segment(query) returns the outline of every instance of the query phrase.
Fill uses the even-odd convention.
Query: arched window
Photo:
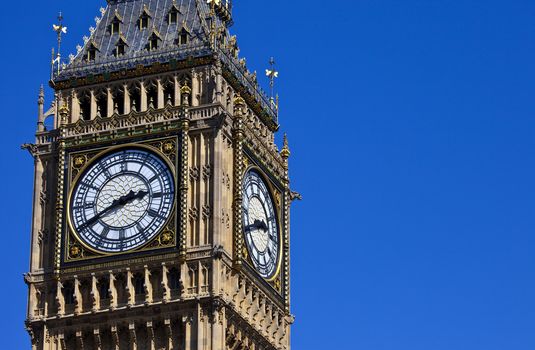
[[[91,41],[88,47],[86,54],[86,61],[88,61],[88,62],[96,60],[97,52],[99,49],[94,41]]]
[[[136,274],[134,277],[134,287],[135,293],[136,295],[140,295],[144,294],[144,277],[140,274]]]
[[[63,293],[66,305],[70,305],[74,304],[74,287],[72,283],[73,282],[66,282],[63,286]]]
[[[121,36],[116,44],[115,52],[115,56],[118,57],[122,56],[126,53],[126,49],[128,45],[125,38],[121,35]]]
[[[111,34],[119,34],[121,31],[121,25],[123,22],[123,20],[116,8],[114,15],[114,16],[110,22],[110,24],[109,29]]]
[[[190,37],[190,32],[184,24],[180,30],[179,33],[177,41],[178,41],[178,45],[184,45],[188,44]]]
[[[146,5],[144,5],[143,10],[139,18],[139,26],[140,30],[146,29],[148,28],[150,23],[150,18],[151,20],[152,16]]]
[[[168,14],[168,24],[176,24],[178,21],[178,16],[180,13],[180,11],[175,1],[174,0],[171,8]]]
[[[149,51],[153,51],[157,50],[162,39],[160,35],[156,30],[157,29],[153,29],[152,33],[149,37],[147,48]]]
[[[180,289],[180,280],[179,271],[175,268],[173,268],[169,270],[168,280],[169,288],[169,289],[173,291],[176,291]]]
[[[109,281],[107,278],[102,278],[98,283],[99,291],[99,295],[101,299],[109,299],[110,297],[109,286],[110,288]]]

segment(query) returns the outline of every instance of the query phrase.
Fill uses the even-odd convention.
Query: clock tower
[[[34,350],[246,350],[290,350],[290,247],[289,206],[298,195],[290,191],[288,171],[289,148],[286,138],[280,150],[274,142],[278,127],[278,105],[273,97],[267,97],[239,54],[237,39],[228,32],[233,22],[231,0],[108,0],[77,53],[64,62],[57,53],[50,84],[55,96],[47,110],[43,90],[39,93],[36,143],[23,145],[34,157],[35,168],[30,270],[24,277],[28,287],[27,327]],[[67,29],[60,24],[54,26],[60,40]],[[277,74],[272,68],[267,74],[272,80]]]

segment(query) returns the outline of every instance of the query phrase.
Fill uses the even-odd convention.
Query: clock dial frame
[[[86,248],[95,253],[109,255],[136,251],[153,241],[165,228],[174,213],[176,194],[174,167],[167,159],[151,148],[140,145],[124,145],[101,153],[85,166],[75,178],[69,195],[67,212],[69,228],[79,242]]]
[[[281,231],[279,221],[279,211],[273,199],[273,190],[269,181],[265,179],[260,169],[253,167],[245,172],[242,189],[243,193],[242,211],[243,233],[245,242],[251,263],[259,275],[266,280],[271,281],[275,279],[279,274],[282,255],[281,244]]]

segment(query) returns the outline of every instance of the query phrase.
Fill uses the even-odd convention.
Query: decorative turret
[[[44,99],[45,95],[44,91],[44,87],[45,86],[41,85],[38,100],[38,123],[37,132],[41,132],[45,130],[44,119],[44,105],[45,101]]]
[[[283,147],[280,153],[283,158],[284,159],[286,160],[290,157],[291,153],[289,148],[287,134],[284,134],[283,141]]]

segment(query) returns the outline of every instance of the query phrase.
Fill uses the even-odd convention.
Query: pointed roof
[[[112,21],[117,20],[122,23],[124,22],[123,18],[120,14],[118,10],[119,9],[115,9],[114,14],[110,22],[114,22]]]
[[[180,9],[176,2],[176,0],[173,0],[171,7],[168,12],[174,12],[181,13]]]
[[[142,12],[140,16],[141,17],[145,15],[151,18],[153,17],[153,16],[151,12],[145,3],[143,6]]]
[[[145,65],[158,62],[163,63],[173,60],[180,60],[189,57],[202,57],[210,55],[211,51],[208,39],[210,30],[206,24],[206,19],[210,13],[210,9],[205,0],[108,0],[108,6],[102,13],[102,17],[98,19],[95,29],[81,51],[76,56],[73,61],[54,78],[55,82],[113,71],[133,68],[141,64]],[[174,8],[179,9],[178,16],[178,23],[184,23],[190,34],[190,43],[187,48],[177,47],[176,42],[180,34],[177,30],[177,25],[168,23],[168,17],[169,11]],[[117,42],[117,34],[113,34],[107,29],[116,18],[122,19],[121,30],[123,40],[129,44],[124,56],[118,57],[114,55],[115,46]],[[94,43],[99,49],[96,59],[89,64],[84,58],[83,53],[87,51],[90,42]],[[155,33],[162,42],[158,49],[152,52],[148,52],[144,49],[150,37]],[[138,20],[144,14],[151,17],[150,30],[140,30]]]
[[[154,65],[176,67],[177,62],[184,62],[183,67],[191,62],[200,62],[206,64],[217,59],[223,63],[225,77],[239,88],[242,94],[257,111],[272,120],[268,124],[273,128],[277,128],[277,118],[268,97],[257,87],[245,65],[239,63],[238,49],[234,38],[229,35],[228,28],[233,23],[230,16],[231,6],[230,0],[221,0],[215,3],[210,3],[206,0],[107,0],[108,6],[100,12],[103,16],[96,18],[96,27],[72,61],[54,75],[51,84],[58,88],[66,88],[94,81],[93,77],[103,76],[105,80],[116,73]],[[111,33],[108,28],[116,18],[122,19],[120,37],[127,45],[124,55],[116,56],[117,33]],[[139,30],[139,17],[144,14],[150,16],[150,30]],[[152,35],[157,35],[161,42],[155,50],[145,50]],[[86,55],[89,45],[94,45],[98,51],[94,60],[86,61]],[[169,12],[175,8],[179,9],[177,23],[168,23]],[[189,34],[188,43],[184,45],[176,45],[184,28]],[[223,29],[228,42],[216,44],[218,34],[213,32],[215,27],[217,32]]]

